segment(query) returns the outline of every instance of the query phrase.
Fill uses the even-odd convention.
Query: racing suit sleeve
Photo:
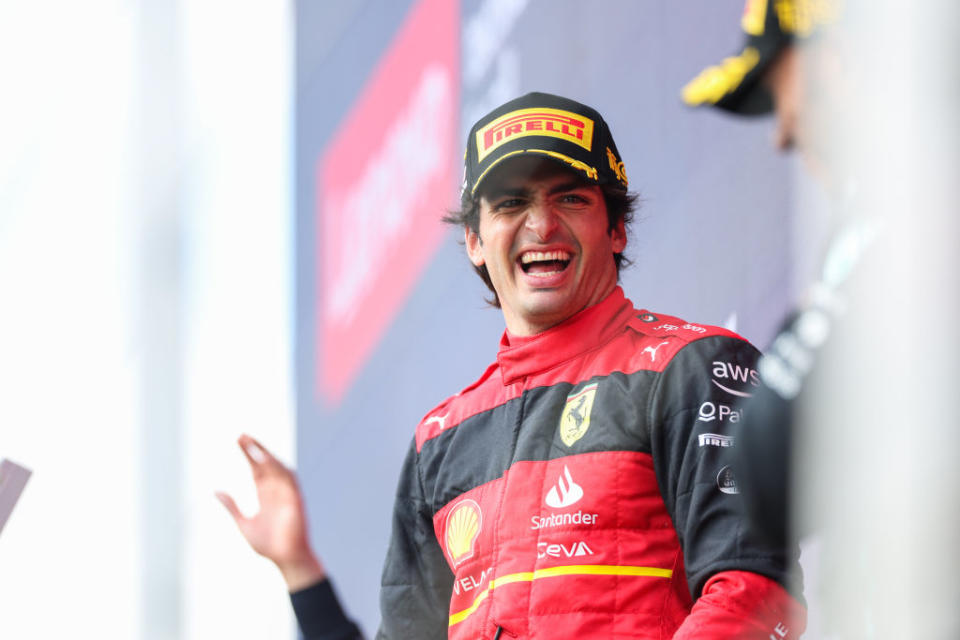
[[[447,638],[449,605],[453,584],[453,575],[448,566],[434,532],[431,511],[424,497],[415,444],[411,444],[401,472],[394,505],[392,531],[382,575],[380,595],[381,623],[376,636],[377,640],[439,640]],[[306,640],[363,640],[360,631],[345,615],[327,579],[291,595],[296,617]]]
[[[363,636],[356,625],[347,618],[333,589],[329,579],[325,579],[309,587],[292,593],[290,597],[299,626],[306,640],[362,640]]]
[[[674,638],[748,638],[784,640],[798,638],[805,625],[805,608],[787,589],[793,576],[799,576],[797,547],[770,543],[753,531],[743,512],[732,453],[736,443],[731,434],[743,414],[736,401],[751,394],[757,384],[756,363],[760,353],[744,340],[726,336],[711,336],[694,341],[680,350],[663,371],[649,398],[651,448],[660,491],[672,519],[683,552],[688,586],[694,602],[691,612]]]
[[[434,531],[432,519],[433,513],[425,497],[415,442],[411,442],[401,473],[394,506],[392,530],[381,581],[380,604],[382,620],[377,636],[378,640],[402,640],[412,638],[427,640],[447,639],[449,606],[453,585],[453,574],[448,565]]]

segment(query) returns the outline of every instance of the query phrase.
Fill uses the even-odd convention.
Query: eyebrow
[[[503,197],[529,197],[530,193],[530,190],[524,187],[500,187],[493,190],[484,196],[489,200],[493,200]]]
[[[553,195],[559,193],[587,188],[589,188],[590,185],[576,179],[572,179],[568,181],[557,185],[549,190],[547,194]]]

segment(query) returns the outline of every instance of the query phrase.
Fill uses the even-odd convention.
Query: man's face
[[[838,148],[837,143],[859,122],[848,117],[852,97],[849,91],[850,81],[845,75],[841,49],[832,39],[821,33],[816,42],[785,47],[771,65],[763,79],[773,95],[776,124],[774,143],[779,150],[795,148],[800,152],[809,171],[829,188],[837,187],[840,170],[836,165]]]
[[[534,158],[519,158],[507,161],[484,180],[481,190],[479,234],[466,229],[465,238],[469,258],[477,266],[485,265],[498,296],[508,329],[515,335],[533,335],[559,323],[607,296],[617,284],[617,273],[613,255],[623,251],[626,241],[623,222],[609,231],[605,201],[600,187],[585,182],[574,173],[549,160]]]

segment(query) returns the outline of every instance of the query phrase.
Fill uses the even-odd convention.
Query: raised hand
[[[325,577],[325,572],[320,562],[311,549],[307,532],[305,512],[296,476],[253,438],[245,434],[238,439],[239,446],[250,464],[259,502],[259,511],[250,517],[243,515],[232,498],[225,493],[217,492],[216,496],[232,516],[245,539],[256,552],[274,562],[280,570],[290,591],[295,591],[314,584]]]

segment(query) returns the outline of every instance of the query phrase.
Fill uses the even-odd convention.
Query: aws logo
[[[731,388],[727,385],[734,383],[747,383],[755,387],[759,385],[759,379],[757,371],[751,368],[723,361],[714,361],[712,364],[712,370],[713,378],[711,381],[715,386],[726,392],[738,397],[751,397],[752,393]],[[719,380],[723,380],[722,384]]]
[[[497,148],[511,140],[529,136],[544,136],[557,138],[571,142],[589,151],[592,147],[594,121],[569,111],[549,108],[531,108],[513,111],[499,117],[476,132],[476,140],[479,162]]]
[[[482,526],[482,513],[478,504],[474,500],[466,499],[451,510],[447,518],[445,539],[447,551],[453,565],[457,566],[474,555],[476,541]]]

